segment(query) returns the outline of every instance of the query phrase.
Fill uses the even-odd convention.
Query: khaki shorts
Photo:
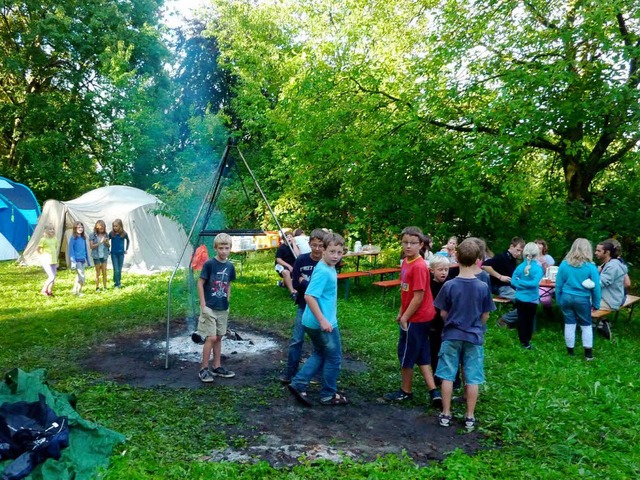
[[[223,336],[227,333],[227,328],[229,311],[212,310],[211,308],[205,306],[199,317],[197,333],[199,334],[204,338],[210,336]]]

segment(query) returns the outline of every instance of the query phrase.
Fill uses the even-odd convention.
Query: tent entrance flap
[[[198,224],[199,226],[198,239],[214,236],[220,233],[226,233],[230,235],[258,235],[266,233],[260,229],[250,229],[238,230],[228,229],[216,230],[206,229],[211,217],[216,210],[217,202],[224,185],[224,181],[229,175],[233,167],[241,182],[244,194],[250,202],[251,200],[242,177],[241,168],[247,173],[274,221],[282,236],[283,230],[278,219],[246,159],[233,139],[229,138],[228,140],[207,194],[203,200],[188,235],[187,241],[177,264],[170,277],[168,288],[165,359],[165,369],[169,368],[170,327],[171,317],[171,290],[174,278],[190,245]],[[195,249],[193,249],[189,263],[188,284],[189,305],[193,307],[194,288],[192,262]],[[231,155],[232,151],[238,154],[240,162],[236,161]]]

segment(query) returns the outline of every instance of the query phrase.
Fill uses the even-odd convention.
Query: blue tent
[[[24,250],[37,224],[41,210],[33,193],[27,186],[12,181],[4,177],[0,177],[0,260],[13,258],[17,258],[17,252]]]

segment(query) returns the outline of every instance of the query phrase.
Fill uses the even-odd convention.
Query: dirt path
[[[300,406],[283,386],[282,395],[271,396],[269,404],[251,405],[240,415],[246,421],[228,431],[233,437],[243,439],[241,446],[213,452],[208,459],[247,462],[264,460],[275,467],[295,465],[303,454],[307,460],[324,459],[339,461],[343,456],[362,461],[373,461],[378,455],[407,453],[419,466],[442,458],[457,447],[471,454],[481,448],[482,436],[477,432],[461,433],[459,422],[453,428],[438,427],[436,413],[420,407],[390,405],[380,399],[365,398],[351,388],[347,393],[351,403],[346,406],[305,408]],[[161,326],[124,334],[109,340],[94,350],[84,363],[87,368],[99,372],[111,380],[139,387],[196,388],[216,388],[216,385],[202,384],[197,377],[199,348],[187,340],[190,332],[184,321],[177,321],[173,326],[172,351],[169,369],[165,369],[165,330]],[[232,379],[216,379],[217,384],[241,387],[272,386],[276,383],[287,353],[287,341],[261,332],[251,331],[246,325],[237,331],[245,340],[241,342],[225,342],[223,349],[224,366],[238,374]],[[353,372],[366,371],[368,367],[363,363],[345,358],[342,369]],[[315,400],[318,393],[311,388],[310,397]]]

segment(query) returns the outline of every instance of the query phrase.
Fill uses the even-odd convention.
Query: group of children
[[[125,255],[128,250],[130,243],[129,237],[125,230],[121,219],[115,219],[112,224],[112,230],[107,233],[104,220],[98,220],[95,224],[93,232],[87,237],[83,223],[78,221],[73,224],[72,234],[68,244],[68,252],[71,269],[76,270],[76,277],[72,291],[73,295],[82,296],[82,290],[86,280],[85,268],[93,262],[96,274],[96,291],[100,291],[100,284],[102,279],[102,288],[106,291],[107,260],[110,255],[112,261],[114,288],[120,288],[122,271]],[[40,260],[47,277],[41,290],[42,295],[53,296],[53,288],[57,274],[59,243],[53,224],[46,224],[44,230],[44,235],[38,244],[37,251],[40,255]]]
[[[495,310],[489,270],[482,269],[488,253],[485,242],[478,238],[468,238],[457,245],[451,255],[434,255],[426,262],[423,253],[428,239],[417,226],[402,230],[401,303],[396,319],[399,328],[398,357],[401,368],[401,384],[399,390],[383,395],[387,401],[411,400],[413,371],[416,364],[428,388],[431,405],[441,409],[438,419],[441,426],[448,427],[452,422],[451,409],[454,383],[464,379],[464,401],[467,405],[462,425],[469,432],[476,427],[475,410],[480,385],[484,382],[484,337],[489,314]],[[309,250],[297,256],[287,268],[296,297],[297,309],[286,367],[279,379],[304,406],[313,406],[307,388],[314,377],[319,377],[321,385],[319,402],[323,405],[345,405],[349,403],[345,395],[336,388],[342,354],[337,315],[337,264],[343,259],[344,239],[339,235],[316,228],[308,238]],[[220,365],[221,340],[227,329],[230,284],[235,278],[234,266],[228,259],[232,239],[227,234],[219,234],[214,241],[216,256],[205,263],[198,284],[201,312],[197,331],[192,336],[193,340],[204,345],[199,378],[204,382],[212,382],[215,376],[230,378],[236,375]],[[560,267],[557,280],[557,298],[565,315],[565,332],[569,354],[573,353],[576,322],[582,322],[583,313],[571,316],[573,303],[580,310],[586,305],[600,308],[600,275],[592,260],[590,245],[578,239]],[[537,242],[514,242],[524,259],[508,278],[515,291],[520,340],[524,348],[530,348],[533,320],[539,299],[539,286],[544,270],[539,257],[545,255]],[[615,263],[607,266],[616,249],[604,241],[596,251],[603,264],[601,271],[610,272],[610,277],[620,277],[626,270]],[[299,368],[305,334],[314,346],[312,356]],[[450,259],[454,257],[459,274],[452,278],[449,267],[453,265]],[[578,292],[578,283],[592,299],[585,302],[583,291]],[[614,295],[612,302],[620,304],[621,295]],[[580,272],[568,272],[569,267],[578,268]],[[502,282],[507,277],[495,272]],[[584,281],[589,278],[595,279],[592,285]],[[213,369],[208,368],[213,354]],[[590,339],[582,338],[586,347]],[[517,258],[517,252],[506,256]],[[591,356],[590,350],[585,350],[587,357]],[[441,393],[436,386],[440,382]]]
[[[398,356],[401,367],[401,389],[384,397],[392,402],[412,398],[413,367],[417,364],[429,389],[432,404],[442,408],[439,418],[440,426],[449,426],[452,420],[451,405],[453,386],[461,362],[464,368],[466,408],[464,426],[469,431],[475,428],[474,410],[478,395],[478,386],[484,382],[483,349],[485,326],[490,312],[495,309],[485,273],[479,267],[484,251],[480,239],[467,239],[457,246],[456,257],[460,271],[458,276],[447,282],[449,261],[446,255],[431,260],[432,279],[421,252],[425,245],[425,237],[418,227],[408,227],[402,231],[401,304],[396,320],[399,326]],[[307,393],[310,381],[316,376],[321,380],[320,404],[330,406],[345,405],[350,402],[337,388],[342,356],[337,310],[337,278],[336,265],[341,261],[345,242],[340,235],[316,228],[309,237],[309,252],[300,254],[287,269],[296,293],[297,310],[288,356],[287,366],[280,379],[304,406],[314,405]],[[193,342],[203,344],[202,362],[198,376],[202,382],[211,383],[216,376],[232,378],[235,374],[221,366],[221,341],[227,329],[231,281],[235,281],[235,269],[229,258],[231,238],[222,232],[214,238],[215,257],[204,263],[197,285],[200,304],[200,313],[197,330],[192,334]],[[309,337],[313,347],[313,353],[299,369],[304,335]],[[441,380],[442,396],[437,388],[432,366],[436,364],[437,357],[436,377]],[[431,285],[439,292],[434,302]]]

